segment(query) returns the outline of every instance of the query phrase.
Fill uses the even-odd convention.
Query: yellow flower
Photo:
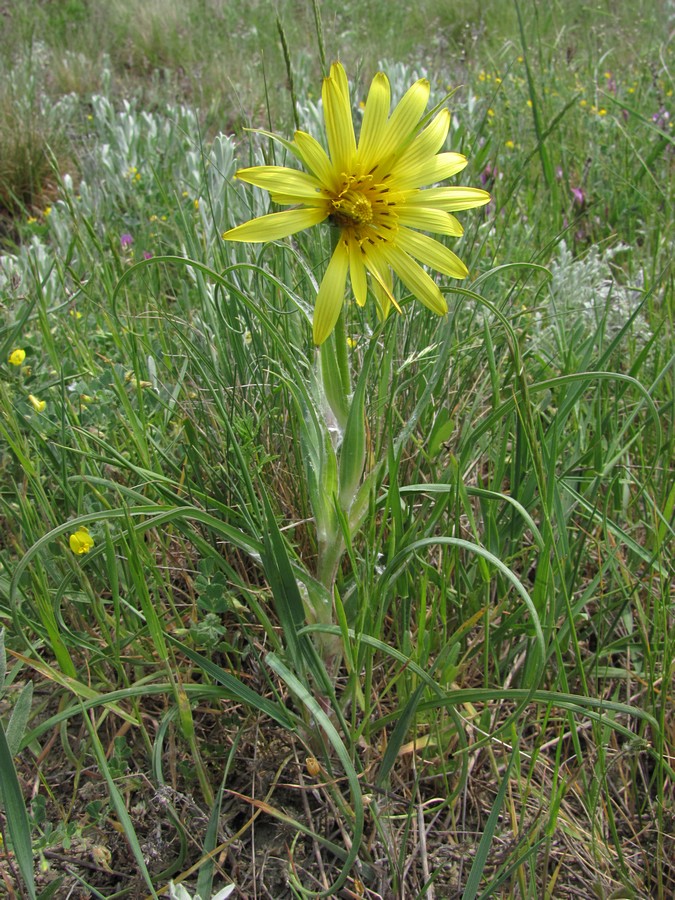
[[[82,555],[88,553],[94,545],[94,541],[85,526],[79,526],[77,531],[70,535],[69,540],[70,550],[77,555]]]
[[[33,408],[36,412],[41,413],[45,409],[46,405],[46,401],[41,400],[34,395],[30,394],[29,393],[28,400]]]
[[[505,147],[508,149],[514,149],[515,145],[514,141],[509,139],[505,141]]]
[[[8,359],[9,363],[15,366],[20,366],[24,361],[26,357],[26,351],[20,348],[16,348],[10,352]]]
[[[447,312],[447,303],[437,284],[415,260],[457,279],[469,274],[463,262],[443,244],[413,229],[460,237],[463,229],[452,212],[486,204],[491,197],[483,190],[467,187],[438,187],[422,190],[423,186],[440,182],[463,170],[468,161],[460,153],[440,152],[449,131],[450,113],[444,108],[429,122],[424,115],[431,90],[426,78],[413,84],[390,115],[390,83],[382,71],[374,76],[366,101],[358,145],[355,138],[347,77],[342,66],[336,62],[323,83],[322,98],[329,155],[311,135],[298,130],[292,143],[284,142],[308,171],[279,166],[258,166],[237,171],[238,179],[270,191],[272,201],[297,208],[262,216],[224,233],[224,239],[240,241],[274,241],[327,220],[340,231],[316,299],[313,326],[314,344],[321,345],[333,330],[343,305],[348,274],[357,304],[365,305],[369,280],[382,317],[395,305],[391,269],[421,302],[440,316]]]
[[[51,206],[47,206],[44,210],[43,214],[45,218],[50,216],[52,212],[52,208]]]

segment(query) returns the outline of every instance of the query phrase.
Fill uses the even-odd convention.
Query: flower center
[[[356,172],[352,174],[342,173],[341,190],[329,196],[330,210],[329,216],[332,224],[348,232],[350,237],[361,246],[365,240],[372,244],[376,242],[390,242],[394,240],[398,229],[397,207],[403,202],[403,195],[391,192],[386,182],[389,176],[385,175],[379,182],[375,182],[372,173],[364,174]]]
[[[332,200],[333,210],[333,217],[339,225],[343,227],[351,225],[366,225],[372,222],[373,216],[372,206],[368,198],[358,190],[347,189],[342,191],[340,195]]]

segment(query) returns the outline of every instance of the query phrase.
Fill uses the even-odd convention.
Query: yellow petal
[[[332,210],[329,199],[319,194],[312,198],[305,198],[300,200],[297,195],[280,193],[275,192],[270,192],[270,199],[275,203],[279,205],[296,205],[302,202],[305,206],[312,207],[324,207],[328,216]]]
[[[324,208],[304,208],[275,213],[256,218],[224,233],[223,238],[227,240],[258,242],[272,241],[285,237],[322,222],[328,216]]]
[[[402,248],[391,245],[383,245],[382,249],[387,257],[389,263],[397,275],[403,282],[411,293],[426,306],[438,315],[443,315],[447,313],[447,303],[436,284],[431,278]]]
[[[439,209],[411,206],[407,205],[398,210],[398,223],[404,225],[423,230],[458,237],[463,234],[463,228],[454,216]]]
[[[349,267],[351,284],[356,301],[360,306],[364,306],[367,298],[367,282],[364,255],[357,240],[351,240],[349,243]]]
[[[314,177],[304,172],[281,166],[260,166],[240,170],[235,174],[238,179],[263,189],[295,197],[290,203],[301,203],[308,199],[316,199],[321,191],[321,183]]]
[[[383,163],[393,154],[398,154],[410,141],[418,127],[421,118],[427,105],[430,91],[429,82],[425,79],[421,79],[411,86],[395,108],[389,121],[379,149],[379,154]]]
[[[387,316],[392,305],[400,312],[400,308],[393,295],[393,283],[390,268],[384,256],[379,249],[381,245],[367,243],[363,245],[365,250],[365,264],[371,275],[373,291],[378,305],[378,314],[382,320]]]
[[[321,345],[331,333],[337,321],[344,302],[346,279],[349,266],[349,248],[346,240],[341,238],[336,247],[323,278],[317,296],[313,320],[313,339],[316,346]]]
[[[358,159],[367,173],[381,157],[380,146],[385,134],[391,99],[389,82],[384,73],[378,72],[373,79],[366,102],[360,134],[358,149]]]
[[[446,275],[456,278],[465,278],[468,274],[468,270],[463,262],[451,251],[446,247],[428,236],[403,227],[399,229],[395,243],[423,263]]]
[[[425,130],[418,134],[396,162],[392,169],[392,179],[400,173],[405,173],[411,168],[429,161],[438,153],[446,139],[450,124],[450,115],[448,109],[443,109]]]
[[[447,187],[433,188],[421,191],[417,194],[412,196],[407,202],[407,206],[421,206],[448,211],[455,211],[472,208],[484,205],[490,201],[490,194],[482,189],[460,186]]]
[[[315,138],[304,132],[299,131],[294,134],[297,153],[306,166],[316,177],[322,185],[330,189],[336,189],[335,173],[328,156],[323,148]]]
[[[347,80],[344,70],[340,64],[336,63],[331,68],[331,76],[323,80],[322,97],[326,132],[330,154],[334,168],[339,172],[349,172],[352,167],[356,147]]]
[[[465,168],[468,160],[462,154],[451,152],[445,152],[420,162],[405,172],[400,172],[396,180],[396,190],[404,190],[418,188],[424,185],[442,181],[456,174]]]

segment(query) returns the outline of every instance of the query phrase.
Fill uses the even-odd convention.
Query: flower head
[[[94,545],[94,541],[85,526],[79,526],[76,532],[70,535],[69,540],[69,544],[71,551],[77,555],[82,555],[88,553]]]
[[[9,353],[8,360],[10,364],[16,366],[20,366],[24,361],[26,357],[26,353],[24,349],[20,348],[16,348]]]
[[[38,398],[32,394],[28,394],[28,400],[31,405],[36,412],[41,413],[45,409],[46,405],[46,401],[42,400]]]
[[[571,186],[570,191],[573,197],[574,204],[580,207],[584,207],[586,200],[585,193],[581,187]]]
[[[128,249],[133,245],[133,240],[134,240],[132,235],[128,233],[123,233],[120,237],[120,245],[123,250]]]
[[[299,130],[291,143],[284,142],[307,170],[277,166],[258,166],[237,171],[238,179],[270,191],[272,201],[296,208],[260,217],[224,233],[224,239],[256,242],[277,240],[327,220],[340,231],[316,299],[313,326],[314,343],[320,345],[331,334],[343,305],[348,274],[357,304],[365,305],[369,283],[383,317],[394,304],[392,271],[423,304],[441,316],[447,312],[447,303],[438,286],[419,262],[454,278],[464,278],[469,272],[463,262],[443,244],[420,231],[459,237],[463,231],[453,212],[486,204],[490,198],[486,191],[467,187],[422,187],[440,182],[463,170],[468,161],[460,153],[440,152],[450,127],[450,114],[446,108],[429,120],[424,115],[430,92],[429,82],[423,78],[412,85],[390,115],[390,83],[382,71],[375,75],[366,100],[358,144],[355,137],[347,77],[341,64],[335,63],[323,84],[322,94],[328,153],[312,136]]]

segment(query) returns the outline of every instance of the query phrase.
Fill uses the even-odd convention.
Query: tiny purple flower
[[[658,128],[664,129],[667,127],[670,117],[668,110],[663,106],[662,106],[657,113],[652,114],[652,121],[656,124]]]
[[[144,251],[143,254],[143,258],[146,260],[153,258],[153,253],[148,251]]]
[[[575,204],[582,208],[585,204],[586,200],[585,195],[582,189],[578,187],[571,187],[571,192],[573,196]]]
[[[131,247],[133,243],[133,236],[128,233],[123,233],[120,238],[121,249],[125,250]]]

